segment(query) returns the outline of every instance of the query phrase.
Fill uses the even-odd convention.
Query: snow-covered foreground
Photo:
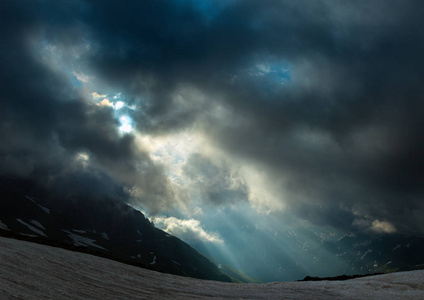
[[[41,245],[15,240],[0,237],[0,299],[203,299],[207,298],[226,299],[232,298],[245,299],[424,299],[424,271],[413,271],[361,278],[347,281],[295,282],[288,282],[261,284],[236,284],[199,280],[159,273],[123,264],[113,261],[89,255]]]

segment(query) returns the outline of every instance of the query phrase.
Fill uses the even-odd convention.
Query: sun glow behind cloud
[[[118,119],[119,121],[119,132],[122,134],[126,134],[130,133],[134,131],[134,122],[132,118],[127,114],[118,111],[125,107],[128,107],[132,110],[136,109],[133,107],[129,107],[126,103],[122,101],[121,100],[112,102],[109,99],[105,98],[104,99],[97,103],[96,104],[97,106],[102,107],[107,107],[111,108],[115,111],[114,114]],[[92,93],[93,99],[101,98],[97,96],[108,96],[106,95],[100,95],[95,92]],[[116,99],[116,96],[113,98]]]
[[[184,195],[190,195],[192,205],[197,205],[198,201],[207,202],[207,189],[212,188],[211,184],[217,183],[210,192],[215,191],[215,186],[222,197],[222,190],[227,190],[233,198],[229,201],[248,201],[252,207],[261,213],[284,210],[285,206],[282,198],[284,193],[275,188],[274,184],[255,164],[242,164],[236,157],[230,160],[208,140],[207,136],[195,131],[181,133],[159,137],[136,134],[139,147],[146,150],[154,161],[166,167],[168,177],[180,190],[184,190]],[[188,168],[193,168],[193,158],[199,156],[203,159],[195,163],[207,163],[204,166],[200,165],[193,169],[194,173],[188,173]],[[210,173],[210,168],[214,168],[220,173]],[[234,200],[235,195],[239,195],[245,199]],[[192,207],[189,211],[197,211]]]
[[[145,149],[149,153],[152,160],[165,166],[167,170],[167,173],[173,181],[182,183],[182,167],[191,154],[202,151],[206,143],[206,141],[201,135],[194,132],[187,131],[180,133],[163,136],[144,135],[140,133],[135,134],[137,143],[141,149]]]
[[[126,115],[124,115],[119,117],[120,125],[119,129],[121,133],[130,133],[133,131],[133,127],[132,123],[133,123],[130,117]]]
[[[81,57],[90,53],[94,53],[93,49],[89,43],[85,42],[78,43],[70,47],[63,44],[54,44],[45,40],[38,40],[34,38],[31,44],[34,53],[42,63],[55,72],[68,79],[72,86],[78,89],[83,99],[94,104],[100,108],[110,108],[114,110],[113,114],[118,121],[119,125],[117,129],[121,135],[132,133],[135,127],[134,120],[128,113],[122,112],[125,108],[129,111],[134,111],[137,109],[135,105],[129,105],[125,100],[121,92],[117,92],[109,94],[105,93],[100,93],[98,86],[105,85],[88,70],[85,65],[80,62]]]

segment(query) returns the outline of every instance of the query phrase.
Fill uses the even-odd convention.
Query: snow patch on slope
[[[94,243],[95,242],[97,241],[80,235],[75,234],[67,230],[64,230],[62,229],[63,232],[67,233],[69,237],[73,240],[75,246],[90,246],[98,248],[104,250],[108,250]]]
[[[4,224],[0,219],[0,228],[2,229],[6,229],[7,231],[8,228],[6,224]]]
[[[361,258],[361,260],[363,260],[367,254],[374,252],[370,249],[368,249],[363,255]]]
[[[36,226],[42,229],[43,230],[45,230],[44,226],[42,224],[35,220],[31,220],[30,222]]]
[[[50,210],[47,208],[39,204],[38,203],[35,199],[36,198],[31,197],[27,195],[25,195],[25,198],[29,199],[31,201],[36,204],[37,204],[38,208],[39,207],[48,214],[50,214]]]
[[[29,229],[35,233],[38,233],[36,234],[46,237],[48,236],[42,231],[29,224],[25,222],[19,218],[17,219],[15,219],[19,222],[24,225]]]
[[[392,249],[392,253],[393,252],[400,248],[401,246],[402,245],[398,244]]]

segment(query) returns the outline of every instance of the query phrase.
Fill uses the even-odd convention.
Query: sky
[[[271,265],[280,265],[282,251],[287,259],[296,255],[284,241],[287,236],[312,234],[332,237],[355,232],[371,235],[424,234],[424,83],[424,18],[424,6],[421,0],[323,1],[221,0],[123,1],[101,0],[50,1],[2,0],[0,9],[0,175],[31,179],[50,188],[62,198],[77,194],[92,198],[113,197],[129,203],[147,215],[155,224],[208,254],[242,269],[246,258],[260,255]]]

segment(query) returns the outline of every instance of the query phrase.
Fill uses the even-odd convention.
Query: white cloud
[[[93,76],[90,76],[81,72],[78,72],[74,71],[72,72],[75,77],[81,82],[87,83],[91,82],[94,78]]]
[[[355,219],[352,225],[362,230],[368,231],[372,231],[376,233],[395,233],[397,230],[394,225],[387,221],[381,221],[377,219],[372,220],[374,219],[369,215],[365,215],[363,216]],[[359,215],[360,213],[356,211],[352,212],[356,215]]]
[[[397,231],[395,227],[389,222],[388,221],[384,221],[374,220],[372,223],[371,230],[372,230],[378,233],[393,233]]]
[[[107,99],[106,98],[104,99],[99,103],[97,104],[100,106],[112,107],[115,105]]]
[[[92,92],[91,95],[93,99],[107,98],[106,97],[108,96],[105,94],[99,94],[96,92]]]
[[[174,217],[154,217],[153,220],[156,226],[171,234],[176,236],[182,239],[187,242],[195,241],[199,241],[215,243],[224,243],[217,233],[212,233],[205,231],[201,225],[200,221],[194,219],[184,220],[178,219]]]
[[[128,106],[125,102],[121,101],[119,101],[113,102],[108,99],[106,94],[99,94],[96,92],[91,93],[91,95],[94,100],[104,99],[97,103],[98,106],[110,107],[114,109],[115,110],[119,110],[125,107],[127,107],[132,110],[136,110],[136,107],[134,106]],[[113,99],[116,99],[116,97],[113,97]]]

